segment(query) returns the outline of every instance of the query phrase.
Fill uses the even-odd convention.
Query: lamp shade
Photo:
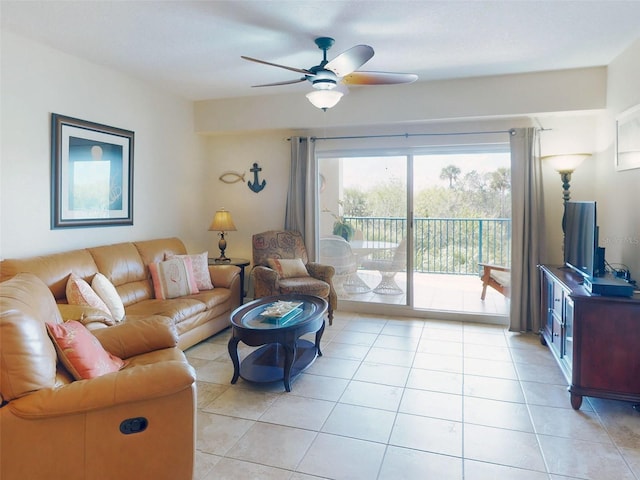
[[[549,163],[556,171],[561,173],[566,172],[573,172],[587,158],[591,156],[591,154],[585,153],[581,153],[577,154],[550,155],[541,158]]]
[[[309,100],[315,107],[325,110],[334,106],[338,103],[343,95],[343,93],[339,91],[335,90],[315,90],[305,95]]]
[[[210,231],[219,231],[223,232],[232,231],[237,231],[236,227],[233,222],[230,212],[223,209],[216,211],[216,212],[209,228]]]

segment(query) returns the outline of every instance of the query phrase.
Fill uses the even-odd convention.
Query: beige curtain
[[[317,163],[315,157],[315,141],[309,137],[292,137],[290,141],[291,145],[291,165],[290,176],[286,207],[284,229],[298,231],[302,234],[310,261],[316,261],[316,247],[315,242],[317,227],[316,210],[318,186],[318,178]]]
[[[538,266],[542,257],[545,239],[543,193],[539,134],[535,128],[512,129],[510,142],[511,150],[512,216],[512,256],[510,322],[510,331],[519,332],[531,331],[537,332],[541,329],[540,316],[540,286]]]

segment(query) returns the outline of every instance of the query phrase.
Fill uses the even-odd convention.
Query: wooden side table
[[[222,262],[217,262],[215,258],[208,258],[208,265],[232,265],[240,267],[240,279],[241,283],[240,296],[240,305],[242,305],[244,301],[245,293],[245,268],[250,264],[250,260],[241,258],[231,258],[230,261]]]

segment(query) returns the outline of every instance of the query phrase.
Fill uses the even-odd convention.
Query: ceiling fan
[[[334,45],[334,39],[329,37],[320,37],[315,39],[315,43],[323,52],[323,59],[320,64],[306,69],[287,66],[241,55],[242,59],[289,70],[304,75],[294,80],[257,85],[252,87],[265,87],[286,85],[299,83],[307,81],[311,83],[315,90],[306,96],[316,106],[325,110],[335,105],[343,95],[341,91],[333,90],[339,83],[350,85],[381,85],[411,83],[417,80],[417,75],[406,73],[356,71],[374,56],[374,51],[372,47],[367,45],[357,45],[342,53],[329,62],[327,58],[327,51]]]

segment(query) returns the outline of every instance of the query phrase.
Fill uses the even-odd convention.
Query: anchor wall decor
[[[264,189],[266,185],[266,180],[263,179],[261,183],[259,182],[258,173],[262,170],[257,163],[253,163],[253,168],[249,169],[254,175],[254,182],[249,181],[247,182],[248,186],[253,192],[257,193]]]

